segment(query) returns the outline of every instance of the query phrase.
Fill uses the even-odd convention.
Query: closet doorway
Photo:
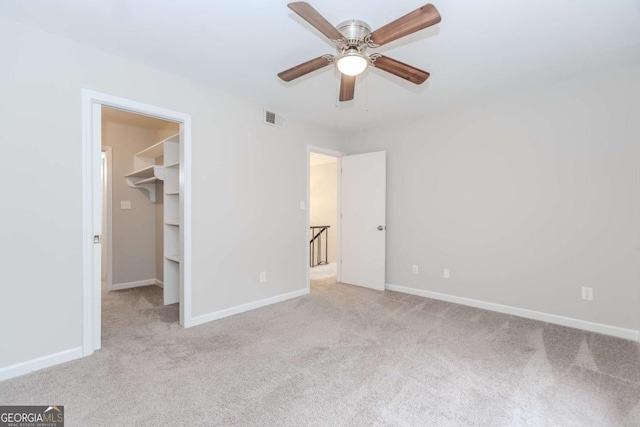
[[[83,95],[84,246],[84,305],[83,352],[85,357],[101,347],[102,327],[102,294],[139,291],[152,295],[160,306],[175,307],[175,321],[184,327],[189,327],[191,318],[190,284],[191,270],[190,253],[191,229],[190,197],[191,121],[188,115],[84,90]]]
[[[111,153],[111,171],[106,175],[107,181],[102,190],[110,189],[111,199],[103,209],[107,216],[103,223],[103,286],[106,291],[115,291],[153,285],[166,289],[164,304],[178,303],[178,263],[165,257],[173,258],[177,254],[178,238],[178,211],[179,129],[179,123],[154,118],[102,106],[102,151]],[[169,277],[165,288],[165,275]],[[103,182],[105,176],[103,167]]]

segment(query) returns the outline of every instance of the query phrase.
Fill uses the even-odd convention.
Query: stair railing
[[[321,226],[311,226],[310,229],[312,237],[310,241],[310,267],[314,267],[320,265],[324,265],[328,264],[328,230],[331,226],[325,225]],[[324,261],[322,256],[323,232],[324,234]]]

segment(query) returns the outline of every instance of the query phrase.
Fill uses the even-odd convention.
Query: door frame
[[[307,292],[310,292],[310,263],[309,238],[310,216],[310,159],[311,153],[323,154],[337,158],[337,190],[337,235],[336,256],[337,272],[336,281],[341,282],[341,250],[342,242],[341,231],[342,227],[341,220],[342,205],[341,190],[341,170],[342,158],[346,153],[322,147],[311,145],[307,145],[306,158],[306,198],[305,202],[306,210],[305,244],[306,258],[306,286]]]
[[[95,194],[96,183],[100,182],[101,146],[101,121],[98,107],[105,106],[179,123],[181,128],[181,175],[180,190],[183,213],[183,228],[180,301],[180,324],[186,328],[192,326],[192,301],[191,294],[192,282],[191,247],[192,213],[191,181],[192,158],[192,132],[190,115],[86,89],[81,89],[82,149],[83,230],[82,234],[83,262],[83,331],[82,340],[83,356],[88,356],[101,347],[101,275],[95,271],[101,260],[101,244],[94,244],[95,231],[101,229],[102,205],[101,191]]]
[[[112,147],[108,146],[102,146],[101,150],[105,155],[107,165],[106,184],[106,197],[102,197],[103,203],[106,199],[106,206],[103,206],[102,212],[106,214],[106,220],[102,223],[106,225],[106,230],[101,230],[104,237],[106,234],[106,245],[107,243],[106,254],[107,260],[105,270],[106,268],[106,288],[111,291],[113,286],[113,266],[112,262],[113,258],[113,247],[112,243],[113,229],[113,220],[112,203],[113,197],[112,180],[113,176],[112,151]],[[105,239],[103,239],[103,245]]]

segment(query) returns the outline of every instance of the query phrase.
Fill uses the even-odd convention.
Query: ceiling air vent
[[[271,111],[265,109],[264,112],[264,122],[267,124],[275,126],[280,128],[284,128],[285,124],[285,120],[284,116],[281,115]]]

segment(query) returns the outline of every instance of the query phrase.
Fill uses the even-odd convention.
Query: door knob
[[[377,230],[381,231],[384,230],[384,227],[381,225],[377,227]]]

